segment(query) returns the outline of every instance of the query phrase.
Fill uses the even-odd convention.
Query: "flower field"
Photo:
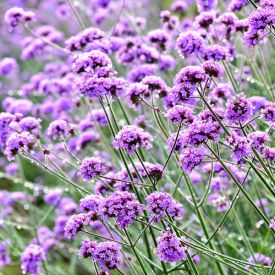
[[[84,275],[89,274],[162,275],[228,275],[238,274],[257,275],[275,275],[275,144],[274,140],[275,128],[275,2],[270,0],[26,0],[8,0],[0,2],[0,254],[0,275]]]

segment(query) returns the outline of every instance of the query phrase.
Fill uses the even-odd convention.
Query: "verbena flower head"
[[[23,23],[35,20],[35,14],[31,11],[26,11],[19,7],[14,7],[8,10],[7,10],[4,17],[5,21],[10,27],[15,28],[19,23],[23,22]]]
[[[122,262],[122,258],[121,247],[118,243],[110,241],[99,243],[98,243],[95,249],[92,254],[92,258],[99,263],[100,267],[106,269],[114,269],[119,268]]]
[[[229,50],[227,47],[215,44],[207,47],[203,48],[201,52],[200,52],[202,57],[206,60],[212,60],[217,61],[226,60],[230,58]]]
[[[69,132],[69,127],[68,123],[64,120],[56,120],[52,122],[51,122],[48,128],[47,132],[50,137],[55,140],[56,139],[62,137],[64,138],[68,136]]]
[[[226,137],[226,141],[227,141],[230,146],[231,144],[233,150],[233,154],[234,158],[238,161],[242,161],[243,159],[244,158],[249,157],[249,156],[252,152],[248,142],[246,138],[239,135],[235,132],[234,131],[231,135]]]
[[[165,231],[161,236],[157,238],[157,252],[160,260],[164,262],[175,262],[180,261],[186,258],[185,248],[183,247],[179,238],[174,234],[169,232],[170,231]]]
[[[14,73],[15,73],[18,68],[18,63],[17,65],[16,59],[6,57],[8,58],[3,58],[0,62],[0,75],[4,76],[8,76],[13,74]]]
[[[189,83],[194,85],[195,84],[203,82],[205,80],[206,76],[203,69],[199,66],[188,66],[184,68],[176,75],[175,82],[177,84],[182,84],[186,82],[190,82]]]
[[[261,117],[266,120],[266,121],[271,123],[275,123],[275,103],[267,103],[263,108],[261,113]]]
[[[226,113],[226,118],[233,123],[243,123],[247,121],[252,115],[252,106],[249,100],[248,100],[243,94],[238,96],[232,100],[227,104]]]
[[[264,266],[270,266],[272,263],[272,259],[270,257],[266,256],[263,254],[259,253],[255,253],[254,255],[249,257],[248,260],[250,263],[259,263],[263,265]],[[251,266],[247,265],[249,266],[246,266],[247,269],[251,269]],[[256,259],[256,262],[255,261]]]
[[[45,254],[41,246],[34,244],[30,244],[24,251],[22,255],[21,256],[21,268],[23,273],[28,273],[32,275],[37,275],[40,273],[42,264],[42,261],[45,260]]]
[[[198,9],[199,12],[208,11],[215,9],[215,8],[217,4],[217,0],[196,0],[197,5]]]
[[[133,223],[136,217],[140,216],[144,208],[138,201],[133,193],[131,193],[124,191],[117,191],[108,197],[102,200],[99,206],[99,212],[100,216],[104,219],[115,217],[119,228],[123,229],[127,227],[132,223]]]
[[[199,33],[194,31],[189,31],[181,33],[177,39],[176,44],[176,49],[180,55],[184,58],[189,56],[192,54],[197,54],[203,46],[203,39]]]
[[[191,173],[192,170],[199,165],[200,165],[205,158],[205,150],[202,148],[188,148],[184,150],[179,157],[180,160],[179,165],[181,166],[183,170],[189,173]]]
[[[10,264],[11,260],[8,250],[8,247],[10,243],[10,240],[5,240],[0,242],[0,268],[4,268],[3,267]]]
[[[24,117],[26,118],[22,118],[18,124],[20,131],[26,131],[31,133],[38,138],[40,135],[40,128],[41,130],[40,120],[33,117]]]
[[[249,134],[248,136],[248,140],[252,146],[256,148],[257,149],[261,149],[270,142],[270,139],[268,134],[264,132],[256,131],[254,132]]]
[[[20,150],[21,149],[28,151],[28,150],[32,149],[35,144],[35,140],[34,136],[27,132],[23,132],[19,134],[17,133],[15,133],[11,134],[9,138],[7,139],[5,153],[6,154],[8,159],[10,160],[14,158],[15,156]]]
[[[165,31],[161,29],[151,30],[147,35],[147,38],[148,42],[155,46],[158,50],[163,51],[164,51],[167,49],[170,38],[169,34]]]
[[[76,236],[76,235],[84,226],[88,224],[88,218],[87,214],[76,214],[72,216],[71,216],[67,222],[66,223],[64,230],[64,234],[67,239],[71,239]]]
[[[174,105],[183,104],[181,103],[188,104],[193,102],[193,99],[190,99],[191,96],[193,96],[196,90],[196,86],[195,85],[188,82],[183,82],[182,84],[178,84],[171,88],[168,94],[168,98],[171,100]]]
[[[88,212],[92,211],[97,212],[100,204],[103,199],[100,195],[90,195],[81,199],[80,201],[79,208],[80,206],[80,211],[84,211]]]
[[[166,96],[168,92],[168,88],[164,80],[161,78],[157,76],[145,76],[147,77],[143,78],[142,83],[148,86],[148,88],[152,93],[156,93],[157,94],[161,97],[165,97]]]
[[[195,22],[198,27],[205,28],[207,29],[211,24],[213,24],[216,17],[216,13],[212,11],[204,11],[206,12],[201,12],[197,17],[196,15]]]
[[[247,5],[248,5],[248,1],[246,0],[231,0],[231,1],[228,7],[228,10],[232,12],[238,12],[244,7]]]
[[[141,104],[141,98],[148,98],[150,95],[150,91],[148,88],[148,86],[142,83],[133,83],[131,84],[130,84],[127,90],[127,98],[130,105],[131,106],[137,106]]]
[[[174,123],[181,123],[190,124],[194,121],[195,115],[194,117],[194,112],[189,108],[181,105],[177,105],[173,107],[167,112],[166,117]]]
[[[106,169],[106,167],[103,160],[101,158],[97,157],[92,157],[88,158],[85,158],[82,162],[81,167],[80,165],[79,171],[84,180],[88,181],[103,173]]]
[[[205,72],[209,77],[216,77],[216,78],[220,77],[223,73],[223,67],[217,62],[210,60],[209,61],[205,61],[202,65]]]
[[[264,147],[263,150],[263,158],[267,160],[267,161],[274,162],[275,160],[275,148],[273,148],[266,146],[268,147]]]
[[[92,258],[94,254],[94,252],[97,246],[97,242],[93,241],[85,240],[81,242],[81,247],[78,252],[78,256],[81,258]]]
[[[141,147],[148,149],[152,147],[152,145],[153,137],[148,133],[143,130],[143,129],[136,126],[130,125],[126,125],[119,131],[115,138],[113,142],[113,146],[117,149],[124,149],[128,152],[127,153],[131,154],[137,149]]]
[[[188,135],[187,139],[190,144],[195,145],[199,145],[203,143],[208,140],[208,139],[213,141],[216,142],[222,131],[220,126],[218,122],[214,121],[203,121],[205,120],[200,121],[196,120],[189,126],[188,131]]]
[[[147,195],[146,202],[147,200],[149,210],[152,216],[153,218],[154,216],[154,221],[159,222],[163,219],[162,218],[167,216],[166,211],[169,213],[172,218],[181,218],[183,214],[183,208],[181,204],[177,203],[169,193],[157,192],[153,192],[153,193],[148,196]]]

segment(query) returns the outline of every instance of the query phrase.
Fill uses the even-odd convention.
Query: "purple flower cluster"
[[[170,231],[165,231],[161,236],[157,238],[157,252],[160,260],[164,262],[176,262],[182,260],[184,260],[186,257],[185,249],[182,245],[180,240],[175,234],[168,232]]]
[[[106,169],[106,167],[102,159],[98,157],[92,157],[90,158],[85,158],[82,162],[81,167],[80,165],[79,171],[84,180],[88,181],[103,173]]]
[[[141,147],[148,149],[152,147],[152,143],[153,139],[151,135],[143,130],[144,129],[131,125],[126,125],[121,129],[115,137],[115,138],[113,142],[113,146],[117,149],[124,149],[126,150],[128,154],[132,154],[137,149]]]
[[[31,11],[26,11],[19,7],[14,7],[10,9],[5,13],[5,18],[4,16],[5,21],[10,27],[14,28],[21,22],[27,22],[35,20],[35,14]]]
[[[135,218],[141,215],[144,208],[137,200],[134,194],[126,192],[117,191],[108,197],[102,200],[99,206],[99,215],[104,219],[110,218],[114,217],[119,227],[123,229],[127,227],[134,222]]]
[[[205,150],[201,148],[188,148],[184,150],[179,157],[180,161],[179,164],[182,168],[185,171],[189,173],[196,167],[202,163],[202,162],[205,158]]]
[[[118,268],[121,264],[122,260],[121,247],[120,245],[114,242],[110,241],[98,243],[93,241],[84,240],[78,253],[80,257],[86,258],[90,258],[98,262],[101,268],[109,270]]]
[[[226,113],[226,118],[233,123],[237,124],[238,123],[243,123],[247,121],[252,115],[252,106],[250,102],[244,95],[240,95],[232,100],[227,104]]]
[[[24,251],[21,257],[21,264],[22,272],[24,273],[28,273],[32,275],[37,275],[40,273],[41,269],[42,261],[46,260],[45,259],[45,254],[43,250],[39,245],[31,244],[24,250]]]
[[[173,218],[181,218],[183,215],[184,210],[182,205],[173,199],[173,197],[168,193],[158,192],[154,192],[147,196],[146,200],[148,203],[148,207],[151,214],[154,218],[154,221],[159,222],[165,217],[167,216],[166,212],[167,213]]]

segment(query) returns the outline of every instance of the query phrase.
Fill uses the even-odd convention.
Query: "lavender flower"
[[[238,161],[240,161],[247,157],[251,154],[251,149],[247,140],[246,137],[239,136],[236,132],[233,132],[230,136],[226,137],[227,142],[233,147],[233,154],[234,158]]]
[[[172,218],[181,218],[183,214],[183,209],[182,205],[176,202],[170,194],[161,192],[153,192],[153,193],[148,196],[147,195],[146,202],[147,200],[149,206],[148,207],[152,216],[154,216],[154,221],[159,222],[163,219],[162,218],[167,216],[166,211],[169,213]]]
[[[164,262],[176,262],[182,260],[186,258],[185,248],[181,245],[181,242],[179,238],[174,234],[170,233],[169,231],[165,231],[161,236],[157,238],[157,252],[160,260]]]
[[[193,85],[204,81],[206,76],[205,75],[204,70],[199,66],[188,66],[184,68],[176,75],[175,82],[177,84],[182,84],[188,82]]]
[[[71,216],[67,222],[66,223],[64,230],[64,234],[67,239],[71,239],[76,236],[77,232],[79,232],[84,226],[88,224],[88,218],[87,214],[77,214],[72,216]]]
[[[174,123],[181,123],[183,122],[187,124],[191,124],[194,120],[194,112],[189,108],[184,106],[178,105],[176,105],[167,112],[166,117]]]
[[[176,44],[176,49],[180,55],[184,58],[189,56],[192,54],[197,54],[203,46],[203,40],[201,36],[198,32],[192,31],[186,31],[188,32],[181,33],[177,39]]]
[[[131,125],[126,125],[119,131],[115,138],[113,142],[113,146],[117,149],[124,149],[126,150],[128,154],[132,154],[137,148],[143,147],[147,149],[151,148],[153,139],[151,135],[143,130],[144,129]]]
[[[248,140],[252,146],[259,150],[263,148],[270,140],[268,133],[257,131],[254,132],[249,134],[248,136]]]
[[[237,123],[243,123],[245,122],[251,117],[252,113],[252,106],[248,99],[243,95],[239,95],[239,96],[230,101],[227,105],[226,112],[226,118],[230,121],[236,124]]]
[[[267,161],[274,162],[275,160],[275,148],[267,147],[266,146],[263,150],[263,158],[267,160]]]
[[[153,44],[157,49],[161,51],[165,51],[167,49],[170,38],[170,37],[166,31],[159,29],[151,31],[147,34],[147,39],[149,43]]]
[[[98,244],[92,254],[92,258],[99,263],[100,267],[106,269],[114,269],[119,267],[122,261],[121,246],[117,243],[110,241],[106,241],[108,242],[103,242]]]
[[[111,71],[112,65],[111,61],[107,55],[97,50],[93,50],[89,52],[81,54],[82,55],[78,56],[73,64],[72,68],[74,72],[79,73],[86,72],[94,75],[95,74],[99,76],[109,76]],[[104,74],[106,66],[109,69],[107,75],[102,75],[102,73]]]
[[[81,247],[78,252],[78,256],[82,258],[92,258],[94,254],[94,252],[97,246],[97,242],[93,241],[86,240],[82,241]]]
[[[180,156],[179,157],[180,161],[179,164],[182,168],[185,171],[189,173],[196,167],[201,164],[205,157],[205,153],[204,149],[200,148],[189,148],[185,150],[184,150]]]
[[[6,154],[8,159],[10,160],[14,159],[15,156],[20,150],[21,149],[28,151],[28,150],[32,149],[35,143],[35,138],[31,134],[27,132],[24,132],[20,134],[16,133],[11,134],[6,143],[6,145],[5,154]]]
[[[221,65],[217,62],[210,60],[205,62],[202,65],[205,72],[209,77],[220,77],[223,73],[223,69]]]
[[[41,263],[44,259],[45,261],[45,254],[43,250],[39,245],[31,244],[24,250],[24,251],[22,255],[21,256],[21,264],[22,272],[24,273],[28,273],[32,275],[37,275],[40,273],[41,267]]]
[[[86,212],[92,211],[97,212],[99,210],[99,206],[101,202],[104,199],[100,196],[98,195],[90,195],[80,200],[80,202],[79,206],[81,211],[88,211]]]
[[[271,123],[275,123],[275,103],[267,103],[264,107],[261,113],[261,117],[266,120],[266,121]]]
[[[3,266],[9,265],[11,261],[10,256],[8,250],[8,246],[10,241],[8,240],[4,241],[1,241],[0,244],[0,268],[5,267]]]
[[[134,194],[124,191],[117,191],[108,197],[102,200],[99,206],[99,212],[100,216],[104,219],[115,217],[119,228],[123,229],[127,227],[132,224],[137,216],[140,216],[144,208],[137,200]]]
[[[69,131],[69,127],[68,123],[64,120],[56,120],[52,122],[51,122],[48,128],[47,132],[50,137],[55,140],[56,139],[62,137],[64,138],[68,136]]]
[[[5,22],[11,27],[14,28],[21,22],[27,22],[35,20],[35,15],[34,13],[30,11],[26,11],[21,8],[17,7],[14,7],[6,11],[4,18]]]
[[[93,157],[89,158],[85,158],[82,162],[81,167],[80,165],[79,171],[82,177],[87,181],[92,179],[101,174],[105,171],[106,167],[102,159],[98,157]]]

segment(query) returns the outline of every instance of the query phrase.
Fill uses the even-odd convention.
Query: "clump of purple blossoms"
[[[88,212],[92,211],[97,212],[99,210],[99,206],[101,202],[104,199],[99,195],[90,195],[85,197],[80,200],[80,204],[79,205],[80,211],[84,211]]]
[[[115,137],[114,141],[113,142],[113,146],[117,149],[124,149],[128,152],[127,153],[131,154],[137,149],[141,147],[148,149],[152,147],[152,144],[153,138],[150,134],[146,132],[141,128],[131,125],[126,125],[121,129]]]
[[[106,167],[102,159],[98,157],[93,157],[89,158],[85,158],[82,162],[81,167],[80,165],[79,171],[81,175],[86,181],[90,180],[103,173],[106,169]]]
[[[132,223],[133,223],[136,217],[140,216],[144,209],[144,206],[139,203],[134,194],[124,191],[117,191],[108,197],[102,200],[99,206],[99,215],[104,219],[110,218],[114,217],[119,227],[123,229],[127,227]]]
[[[97,242],[85,242],[82,246],[80,254],[89,255],[90,253],[93,260],[98,262],[101,268],[111,270],[109,269],[114,269],[119,268],[122,262],[121,246],[118,243],[110,241],[106,241],[108,242],[95,243]]]
[[[257,131],[254,132],[249,134],[248,136],[248,140],[253,147],[259,150],[260,150],[265,146],[267,145],[270,140],[268,133]]]
[[[56,139],[62,137],[64,138],[68,136],[69,132],[69,127],[68,123],[64,120],[56,120],[52,122],[51,122],[48,128],[47,132],[50,137],[55,140]]]
[[[4,76],[8,76],[13,74],[14,73],[15,73],[18,68],[18,65],[15,59],[14,58],[10,58],[6,57],[8,58],[3,58],[0,62],[0,75]]]
[[[170,231],[165,231],[161,236],[157,238],[157,252],[160,260],[164,262],[176,262],[182,260],[184,260],[186,257],[185,249],[182,245],[180,240],[175,234],[168,232]]]
[[[22,255],[21,256],[21,268],[23,273],[28,273],[32,275],[37,275],[40,273],[41,269],[42,261],[45,260],[45,254],[41,246],[33,244],[30,244],[24,251]]]
[[[205,80],[206,76],[203,69],[199,66],[188,66],[184,68],[176,75],[175,82],[177,84],[182,84],[187,82],[193,85],[203,82]]]
[[[168,193],[159,192],[155,191],[145,198],[148,204],[148,208],[151,214],[154,218],[154,222],[159,222],[163,219],[162,218],[167,216],[165,211],[167,211],[172,218],[181,218],[183,215],[184,210],[182,205],[174,200],[172,196]]]
[[[275,103],[267,103],[263,108],[261,113],[261,117],[267,121],[267,122],[271,123],[275,123]]]
[[[270,266],[272,264],[272,260],[271,258],[266,256],[263,254],[259,253],[255,253],[254,255],[249,257],[248,260],[250,263],[259,263],[263,265],[264,266]],[[251,269],[251,266],[247,265],[249,266],[246,266],[247,269]],[[255,261],[256,259],[256,262]]]
[[[35,144],[35,140],[34,136],[27,132],[23,132],[19,134],[17,133],[15,133],[11,134],[6,143],[5,155],[6,154],[8,159],[11,160],[15,157],[15,156],[20,150],[21,149],[27,151],[32,149]]]
[[[13,7],[6,12],[4,18],[5,22],[11,27],[14,28],[21,22],[27,22],[35,20],[35,14],[31,11],[26,11],[19,7]]]
[[[205,152],[203,148],[188,148],[184,150],[179,157],[180,161],[179,164],[185,172],[191,173],[192,170],[199,165],[200,165],[205,158]]]
[[[8,250],[9,241],[1,241],[0,244],[0,268],[5,267],[3,266],[9,265],[11,261],[10,256]]]
[[[111,70],[112,66],[112,64],[110,58],[105,54],[100,51],[96,50],[92,50],[92,51],[85,53],[82,54],[78,56],[72,66],[73,71],[76,73],[81,73],[85,72],[90,74],[93,75],[102,76],[106,76],[103,74],[107,71],[105,69],[107,68]]]
[[[200,50],[203,46],[203,39],[199,33],[194,31],[189,31],[181,33],[177,39],[176,44],[176,49],[180,55],[184,58],[189,56],[192,54],[198,54]]]
[[[166,117],[174,123],[179,123],[179,124],[183,122],[183,123],[190,124],[194,121],[195,115],[194,117],[194,112],[189,108],[181,105],[177,105],[173,107],[167,112]]]
[[[133,83],[131,84],[130,84],[127,90],[127,98],[129,102],[129,105],[133,107],[137,106],[142,103],[140,102],[142,98],[146,98],[150,96],[150,91],[148,88],[148,86],[142,83]]]
[[[251,149],[246,137],[240,136],[238,133],[234,132],[231,135],[226,137],[226,140],[231,147],[232,145],[234,159],[235,158],[238,161],[242,161],[244,157],[245,158],[248,157],[251,153]]]
[[[274,162],[275,160],[275,148],[267,147],[266,146],[263,150],[263,158],[267,160],[267,161]]]
[[[71,216],[67,222],[66,223],[64,230],[64,234],[66,238],[71,239],[86,225],[88,224],[88,216],[85,214],[76,214],[72,216]]]
[[[238,123],[243,123],[250,119],[250,118],[252,115],[252,106],[250,102],[244,95],[239,95],[241,96],[238,96],[232,100],[227,104],[226,113],[226,118],[233,123],[237,124]]]
[[[209,77],[216,77],[216,78],[220,77],[223,73],[223,69],[221,65],[217,62],[210,60],[209,61],[205,61],[202,65],[205,72]]]

